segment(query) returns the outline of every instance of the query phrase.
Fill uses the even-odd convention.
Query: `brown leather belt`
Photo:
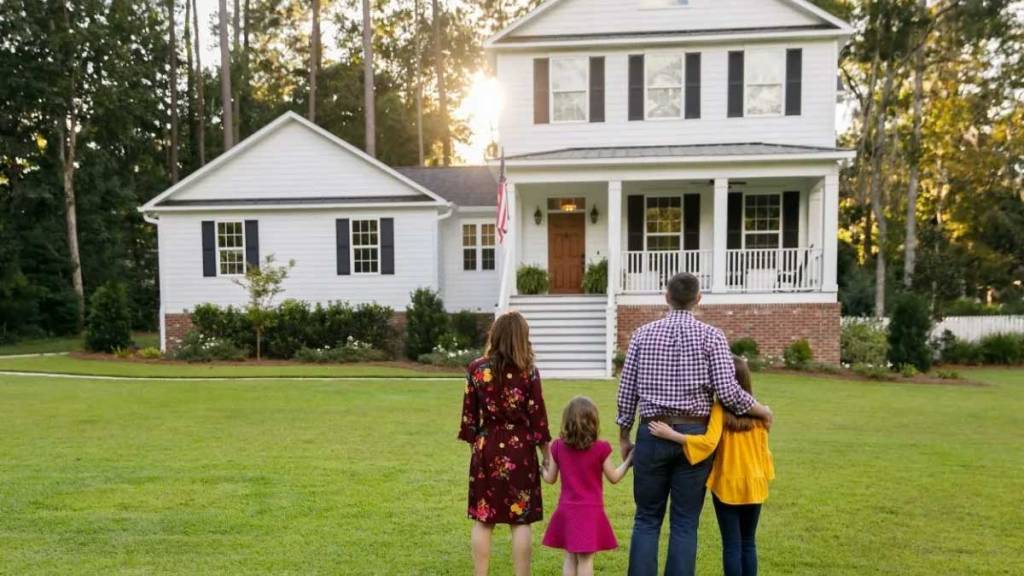
[[[663,422],[669,425],[692,424],[696,424],[707,425],[708,421],[708,417],[700,417],[680,415],[660,415],[648,418],[643,418],[640,422],[644,425],[657,421]]]

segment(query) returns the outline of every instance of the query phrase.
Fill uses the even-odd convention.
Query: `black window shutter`
[[[216,248],[216,238],[215,225],[214,221],[202,221],[201,225],[202,235],[203,277],[213,277],[217,276]]]
[[[550,80],[549,75],[549,59],[544,58],[542,59],[534,59],[534,124],[548,124],[550,111],[549,108],[549,85]]]
[[[783,248],[799,248],[799,232],[800,228],[799,224],[800,204],[801,194],[797,191],[788,191],[783,194],[783,208],[782,215],[783,237]]]
[[[589,115],[590,113],[589,121],[593,123],[601,122],[605,121],[605,57],[591,57],[589,62],[590,68]]]
[[[786,115],[790,116],[795,115],[800,115],[802,107],[802,49],[787,49],[786,68]]]
[[[685,194],[683,198],[683,250],[700,250],[701,197],[700,194]]]
[[[743,193],[728,193],[727,223],[727,249],[732,250],[743,249],[742,234],[743,210]]]
[[[259,267],[260,263],[259,235],[258,230],[258,221],[254,220],[246,220],[244,223],[245,245],[245,255],[247,266]]]
[[[380,269],[382,275],[394,275],[395,271],[395,264],[394,260],[395,256],[394,235],[394,218],[381,218],[380,223],[381,258]]]
[[[701,53],[686,53],[685,74],[685,118],[690,119],[699,119],[701,116]]]
[[[640,195],[630,195],[627,199],[627,251],[641,251],[645,250],[644,243],[644,230],[645,220],[644,216],[645,206],[644,196]]]
[[[336,241],[337,263],[337,275],[351,275],[350,250],[350,223],[349,219],[336,219]]]
[[[744,51],[733,51],[728,53],[728,98],[727,113],[728,117],[743,117],[744,113]]]
[[[644,71],[645,63],[643,55],[629,55],[629,61],[628,84],[628,115],[630,121],[640,121],[644,120]]]

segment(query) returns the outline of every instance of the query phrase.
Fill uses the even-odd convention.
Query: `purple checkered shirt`
[[[638,406],[641,418],[668,415],[703,417],[709,416],[715,394],[727,409],[737,414],[743,414],[750,410],[755,402],[754,398],[740,387],[736,379],[734,362],[727,340],[721,331],[697,320],[691,312],[674,310],[663,319],[643,326],[634,333],[622,371],[618,393],[618,425],[627,429],[632,427]]]

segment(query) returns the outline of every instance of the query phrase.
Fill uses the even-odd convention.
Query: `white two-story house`
[[[839,362],[839,309],[836,280],[839,166],[853,154],[836,147],[837,66],[839,49],[852,32],[851,26],[804,0],[550,0],[485,43],[505,102],[499,124],[511,217],[504,245],[497,243],[494,224],[497,167],[390,169],[294,114],[285,115],[140,209],[159,226],[163,328],[165,337],[188,329],[188,310],[201,302],[240,304],[245,296],[229,280],[263,252],[298,262],[286,286],[286,296],[313,301],[376,301],[404,311],[410,290],[426,286],[441,292],[449,310],[521,310],[530,320],[539,366],[550,376],[609,376],[615,351],[625,349],[633,329],[664,314],[663,286],[672,275],[685,270],[700,277],[705,294],[698,314],[733,338],[752,337],[766,354],[779,354],[793,340],[808,338],[819,361]],[[549,272],[549,295],[518,295],[516,272],[521,266],[537,266]],[[582,295],[585,265],[607,260],[609,281],[605,294]]]

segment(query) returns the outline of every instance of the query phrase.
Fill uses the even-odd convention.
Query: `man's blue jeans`
[[[629,576],[656,576],[658,572],[659,535],[666,509],[671,499],[670,518],[670,538],[664,574],[668,576],[693,576],[695,572],[698,526],[706,491],[705,484],[712,465],[711,457],[696,466],[688,464],[680,444],[653,437],[646,426],[641,424],[637,434],[634,458],[634,496],[636,511],[630,549]],[[685,434],[704,434],[707,426],[695,423],[675,425],[674,429]]]

